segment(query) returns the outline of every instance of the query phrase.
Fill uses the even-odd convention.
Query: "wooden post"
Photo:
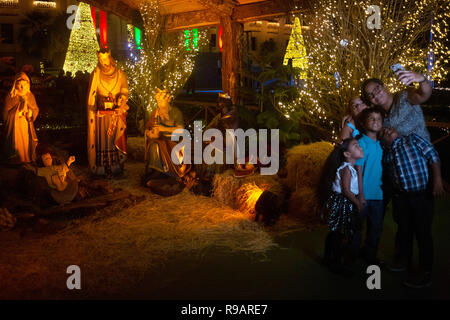
[[[237,86],[239,85],[241,64],[241,38],[243,34],[243,26],[242,24],[232,20],[230,16],[220,16],[220,22],[223,30],[222,39],[223,43],[222,58],[222,88],[224,93],[227,93],[231,96],[233,104],[237,103]]]

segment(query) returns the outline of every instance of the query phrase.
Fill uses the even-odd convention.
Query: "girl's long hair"
[[[332,185],[336,177],[337,170],[342,163],[346,161],[344,154],[344,152],[348,150],[350,143],[356,138],[348,138],[343,140],[342,144],[336,144],[335,148],[331,153],[326,160],[322,170],[319,186],[317,191],[318,193],[317,195],[320,205],[323,206],[329,197],[331,193],[332,189]]]

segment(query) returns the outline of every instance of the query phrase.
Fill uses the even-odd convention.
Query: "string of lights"
[[[174,97],[184,85],[191,74],[194,67],[195,58],[198,53],[199,47],[206,45],[206,32],[199,31],[192,32],[188,32],[188,37],[196,38],[186,42],[187,35],[183,32],[172,33],[166,34],[164,28],[164,20],[160,13],[159,4],[157,0],[146,1],[140,4],[140,11],[144,25],[143,34],[140,51],[136,46],[134,41],[129,42],[130,55],[124,68],[128,75],[131,98],[135,97],[139,97],[149,112],[155,109],[157,104],[154,95],[156,88],[167,89]]]
[[[303,33],[304,46],[298,42],[298,51],[304,50],[306,46],[308,77],[300,82],[298,98],[293,101],[279,101],[278,106],[288,118],[298,118],[303,121],[328,128],[334,132],[340,123],[340,119],[347,111],[348,102],[351,98],[360,94],[360,85],[365,79],[373,77],[380,78],[392,92],[405,88],[390,71],[390,65],[400,63],[407,69],[424,74],[436,83],[445,79],[448,72],[449,49],[445,43],[449,31],[450,11],[450,2],[445,0],[379,0],[361,1],[339,0],[318,0],[312,4],[312,12],[301,17],[310,30]],[[368,15],[365,11],[370,5],[378,5],[381,10],[381,29],[368,29],[367,24]],[[435,58],[430,69],[428,59],[431,51]],[[431,30],[433,34],[433,39],[430,43],[428,35]],[[294,20],[297,16],[290,17]]]
[[[76,13],[75,23],[71,33],[67,52],[63,68],[64,72],[70,72],[74,78],[76,72],[79,71],[91,73],[96,66],[98,61],[97,52],[99,49],[99,45],[97,41],[96,32],[93,23],[90,5],[80,2]]]

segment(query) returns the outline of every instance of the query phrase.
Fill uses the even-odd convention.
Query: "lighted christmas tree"
[[[71,72],[73,77],[77,71],[88,72],[92,72],[96,65],[98,60],[97,55],[99,48],[95,30],[92,19],[90,5],[80,2],[78,6],[74,23],[71,33],[67,52],[63,69],[66,72]]]
[[[307,67],[308,63],[306,51],[299,18],[295,17],[294,23],[289,41],[284,58],[283,65],[288,65],[290,60],[292,63],[292,67],[298,68],[299,72],[299,79],[307,79]]]

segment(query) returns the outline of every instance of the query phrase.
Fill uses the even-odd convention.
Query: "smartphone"
[[[405,68],[399,63],[396,64],[392,65],[391,64],[390,68],[393,72],[395,74],[400,71],[405,71]]]

